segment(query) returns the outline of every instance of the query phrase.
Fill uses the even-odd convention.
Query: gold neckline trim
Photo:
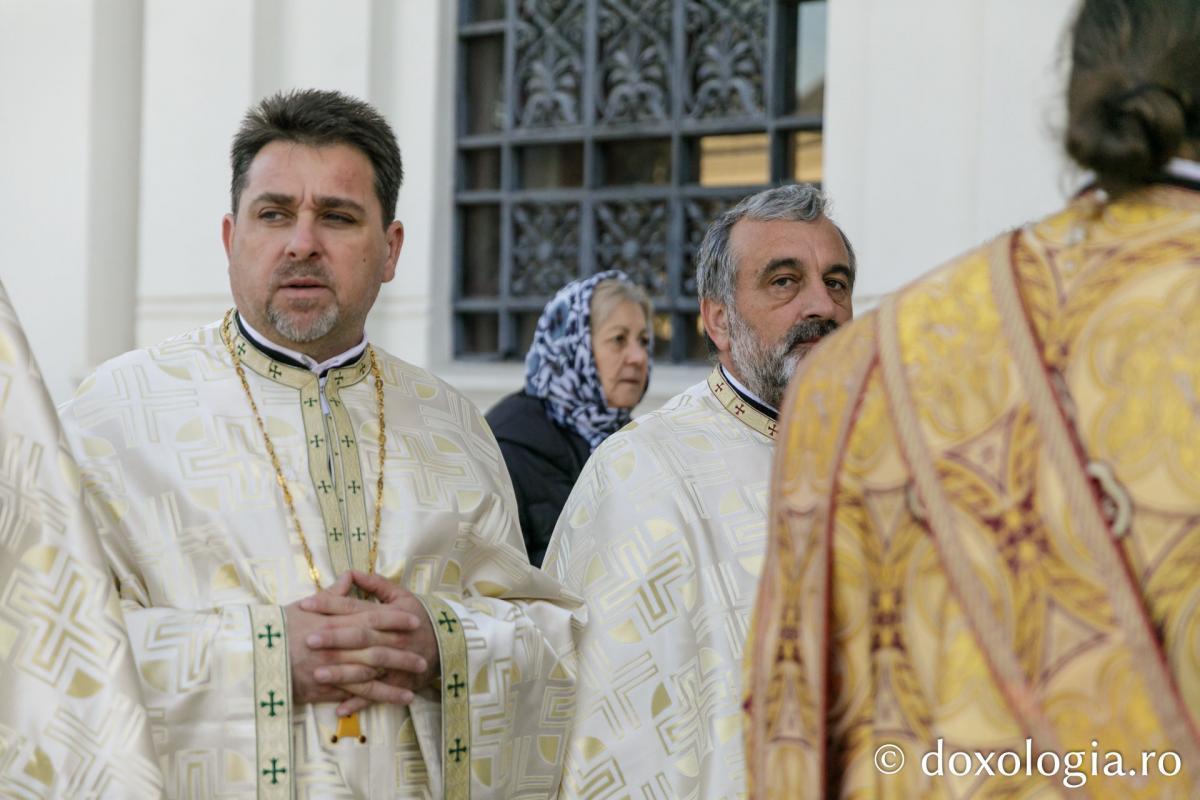
[[[714,368],[707,379],[708,385],[717,401],[733,416],[757,432],[774,441],[778,437],[779,422],[762,413],[741,398],[721,373],[720,366]]]

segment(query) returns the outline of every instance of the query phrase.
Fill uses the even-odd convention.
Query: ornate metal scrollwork
[[[659,121],[669,121],[671,114],[671,4],[656,0],[601,0],[597,12],[600,60],[597,66],[597,117],[601,124]]]
[[[518,127],[531,128],[578,124],[582,121],[580,96],[583,79],[583,52],[584,0],[521,0],[516,27],[516,79],[518,90],[516,121]]]
[[[620,269],[656,296],[663,296],[668,292],[667,277],[667,261],[668,203],[664,200],[604,203],[596,206],[597,254],[599,269]]]
[[[520,204],[513,208],[514,237],[511,291],[513,295],[551,295],[565,284],[578,276],[579,238],[579,208],[573,204]]]
[[[764,69],[766,65],[766,4],[759,0],[685,0],[688,39],[686,113],[692,118],[710,118],[734,116],[757,116],[764,113]]]

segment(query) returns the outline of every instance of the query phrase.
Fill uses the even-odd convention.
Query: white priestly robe
[[[153,798],[161,795],[162,785],[119,604],[92,520],[84,505],[78,471],[64,441],[58,419],[6,293],[0,285],[0,796],[27,798]]]
[[[282,607],[315,590],[259,431],[217,323],[145,350],[134,351],[101,366],[62,410],[65,428],[83,469],[119,586],[169,797],[354,797],[546,797],[556,790],[573,695],[573,633],[583,614],[557,583],[529,566],[518,529],[511,485],[495,440],[475,406],[435,376],[376,349],[385,388],[386,467],[377,572],[419,596],[434,620],[440,648],[441,685],[418,695],[411,708],[374,705],[360,714],[366,741],[331,741],[336,725],[333,703],[293,706]],[[367,569],[378,465],[376,393],[367,357],[328,372],[323,385],[313,373],[273,359],[229,325],[228,330],[276,451],[324,587],[350,566]]]
[[[580,669],[576,711],[560,798],[716,799],[738,797],[746,791],[741,729],[741,658],[767,538],[767,493],[774,446],[775,421],[740,398],[716,369],[711,376],[611,436],[592,455],[560,516],[543,568],[586,600],[589,619],[579,646]]]

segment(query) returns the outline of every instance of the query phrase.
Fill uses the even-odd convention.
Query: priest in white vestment
[[[249,113],[233,144],[233,208],[222,228],[236,306],[220,321],[103,364],[64,408],[64,423],[82,468],[118,584],[169,797],[427,798],[548,797],[556,791],[573,701],[573,630],[583,613],[554,580],[528,566],[502,456],[478,409],[446,383],[369,343],[362,325],[382,283],[393,277],[404,233],[393,215],[400,178],[399,152],[388,124],[366,104],[333,92],[304,91],[267,98]]]
[[[813,186],[801,185],[772,188],[742,201],[712,223],[696,259],[702,318],[719,361],[707,379],[632,422],[597,448],[563,510],[543,568],[586,601],[589,619],[580,643],[576,715],[566,755],[562,798],[737,798],[746,792],[741,728],[741,657],[767,540],[767,497],[779,406],[795,365],[824,336],[851,318],[855,263],[849,242],[825,214],[825,196]]]
[[[84,505],[78,471],[64,441],[58,419],[24,335],[4,289],[0,285],[0,796],[28,798],[152,798],[161,796],[162,783],[118,602],[92,521]]]

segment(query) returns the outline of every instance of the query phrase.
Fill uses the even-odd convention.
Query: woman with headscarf
[[[489,411],[486,418],[498,441],[515,488],[522,530],[530,562],[539,567],[563,506],[589,455],[602,441],[630,421],[632,408],[640,401],[649,383],[652,309],[647,295],[620,271],[607,271],[565,285],[546,306],[539,320],[531,347],[526,357],[524,389],[506,397]]]

